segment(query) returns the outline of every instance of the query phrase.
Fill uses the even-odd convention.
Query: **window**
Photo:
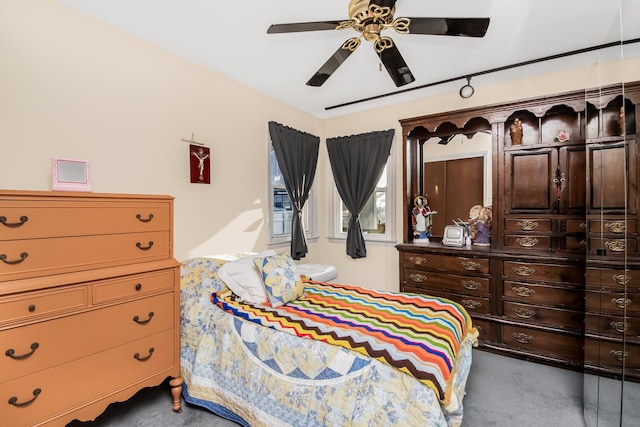
[[[282,243],[291,241],[291,221],[293,213],[293,205],[287,192],[283,177],[277,162],[276,156],[272,146],[270,144],[269,169],[269,193],[270,197],[269,206],[271,206],[269,222],[270,224],[268,236],[268,243],[273,244]],[[309,197],[303,209],[303,226],[304,224],[307,239],[316,238],[317,234],[315,223],[315,195],[312,187]]]
[[[395,158],[394,147],[393,145],[386,165],[373,193],[360,214],[360,223],[365,241],[395,242]],[[344,205],[336,188],[334,187],[333,194],[332,236],[337,239],[346,239],[350,214]]]

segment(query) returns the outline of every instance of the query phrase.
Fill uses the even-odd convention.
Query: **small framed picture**
[[[90,166],[88,161],[62,158],[52,158],[52,187],[54,191],[77,191],[92,192],[92,187],[90,177]]]

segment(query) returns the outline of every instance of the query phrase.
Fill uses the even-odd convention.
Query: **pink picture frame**
[[[90,176],[90,166],[88,161],[56,157],[52,159],[52,189],[55,191],[69,191],[92,192],[92,186]]]

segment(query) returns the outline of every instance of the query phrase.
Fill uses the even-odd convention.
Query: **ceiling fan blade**
[[[408,84],[416,80],[415,79],[399,51],[394,43],[377,53],[395,84],[398,87]]]
[[[318,87],[323,85],[326,81],[355,50],[360,44],[359,39],[354,38],[348,40],[331,56],[309,80],[306,84],[310,86]]]
[[[292,23],[284,24],[275,24],[270,26],[267,31],[267,34],[286,33],[299,32],[314,31],[333,30],[337,28],[343,21],[322,21],[320,22]]]
[[[408,18],[410,22],[408,33],[411,34],[440,35],[452,36],[483,37],[488,29],[490,18]]]

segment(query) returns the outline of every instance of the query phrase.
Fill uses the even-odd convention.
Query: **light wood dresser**
[[[94,420],[112,402],[126,400],[143,387],[158,385],[171,376],[167,404],[173,401],[173,411],[180,412],[181,381],[179,364],[179,264],[173,258],[173,197],[165,196],[0,190],[0,423],[4,426],[63,426],[75,419]]]

